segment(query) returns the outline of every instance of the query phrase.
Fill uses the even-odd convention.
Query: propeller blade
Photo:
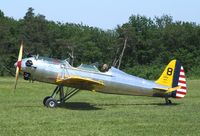
[[[14,88],[15,90],[17,85],[19,73],[21,69],[22,58],[23,52],[23,42],[22,42],[20,47],[18,59],[16,67],[16,71],[15,80],[15,88]]]
[[[18,78],[19,72],[19,68],[17,66],[16,70],[15,83],[15,88],[13,89],[16,89]]]

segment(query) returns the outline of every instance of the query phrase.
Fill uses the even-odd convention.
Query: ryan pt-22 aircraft
[[[104,72],[100,72],[94,65],[88,65],[82,64],[78,67],[73,67],[65,60],[61,60],[38,56],[34,56],[22,59],[23,48],[23,44],[21,44],[18,60],[15,64],[16,68],[16,78],[15,89],[17,84],[19,72],[22,72],[25,80],[33,80],[53,84],[57,85],[55,89],[51,95],[44,98],[43,104],[48,107],[53,108],[63,103],[71,97],[81,90],[85,90],[94,91],[98,92],[111,94],[132,95],[147,96],[160,97],[165,98],[166,104],[172,104],[171,100],[168,98],[183,98],[186,94],[186,79],[185,75],[184,70],[179,61],[173,60],[169,63],[162,74],[158,80],[154,81],[145,80],[145,79],[133,76],[113,67],[111,67],[108,71]],[[62,88],[65,86],[72,89],[67,91]]]

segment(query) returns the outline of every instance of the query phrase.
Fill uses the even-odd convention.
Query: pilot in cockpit
[[[102,69],[101,67],[101,72],[107,72],[109,70],[109,66],[107,64],[103,64]]]

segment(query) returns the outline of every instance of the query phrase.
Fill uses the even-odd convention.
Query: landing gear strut
[[[167,105],[171,105],[172,104],[171,100],[168,99],[168,97],[165,97],[166,106]]]
[[[62,104],[77,93],[79,92],[79,89],[71,88],[69,88],[65,91],[63,88],[63,86],[58,85],[54,90],[51,96],[46,96],[43,101],[44,106],[46,106],[50,108],[54,108],[60,104]],[[59,92],[59,95],[57,100],[56,97]]]

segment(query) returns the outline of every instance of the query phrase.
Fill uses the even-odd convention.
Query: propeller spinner
[[[23,43],[22,41],[19,52],[18,60],[15,64],[16,68],[15,83],[15,86],[14,88],[15,90],[17,85],[19,73],[21,69],[22,61],[23,47]]]

